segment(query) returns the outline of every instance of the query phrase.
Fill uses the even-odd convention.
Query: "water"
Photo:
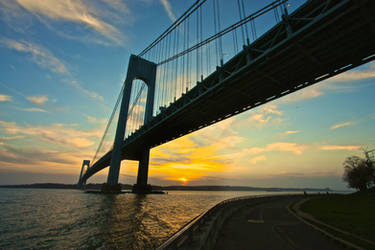
[[[238,196],[251,195],[274,194],[270,192],[230,191],[169,191],[167,195],[156,195],[139,196],[132,194],[108,195],[84,193],[80,190],[42,189],[9,189],[1,188],[0,193],[0,249],[49,248],[72,248],[76,249],[89,248],[105,249],[109,248],[128,249],[151,249],[160,245],[170,236],[189,221],[222,200]]]

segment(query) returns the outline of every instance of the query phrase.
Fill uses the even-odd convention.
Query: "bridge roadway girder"
[[[309,1],[287,17],[288,22],[282,22],[278,24],[238,54],[180,98],[123,142],[122,149],[122,159],[138,160],[142,148],[151,148],[215,123],[270,101],[291,93],[375,59],[375,42],[374,19],[362,16],[364,8],[368,13],[375,13],[375,1],[337,0],[329,1]],[[87,178],[104,168],[110,163],[111,152],[108,152],[91,167],[83,178]],[[291,30],[291,35],[286,31]]]

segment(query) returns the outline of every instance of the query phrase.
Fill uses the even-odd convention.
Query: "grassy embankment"
[[[301,205],[301,210],[312,215],[317,219],[327,224],[348,232],[373,242],[375,241],[375,192],[370,192],[368,193],[357,193],[346,195],[331,195],[324,197],[309,200]],[[353,243],[366,249],[375,249],[375,246],[367,243],[356,238],[351,237],[323,227],[323,229],[336,236]]]

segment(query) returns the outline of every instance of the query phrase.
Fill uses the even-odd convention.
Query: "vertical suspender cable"
[[[200,34],[199,29],[199,9],[196,13],[196,43],[200,42],[199,35]],[[196,53],[196,82],[200,81],[199,80],[199,74],[200,76],[199,67],[200,69],[199,64],[199,51],[197,48]]]
[[[135,80],[134,79],[132,86],[131,92],[131,96],[130,101],[131,99],[132,103],[129,110],[131,112],[128,112],[128,119],[130,124],[129,125],[130,131],[128,132],[132,133],[134,132],[135,126],[134,114],[133,113],[134,107],[135,93],[137,93],[138,87],[137,81]]]
[[[182,74],[181,81],[181,95],[184,91],[184,85],[185,69],[185,60],[186,56],[182,57],[183,62],[182,63],[182,72],[181,76]],[[183,50],[187,49],[186,48],[186,21],[184,21],[184,25],[183,40]]]
[[[220,66],[223,66],[223,55],[222,40],[222,36],[219,36],[219,50],[220,62]],[[220,32],[221,31],[220,12],[219,0],[216,1],[217,7],[217,12],[218,28],[218,32]]]
[[[157,99],[155,103],[156,103],[155,107],[156,109],[156,113],[159,112],[160,102],[160,86],[161,88],[160,79],[161,79],[160,76],[161,75],[160,71],[161,67],[159,66],[157,66],[157,79],[156,83],[155,90],[157,93],[155,93],[156,95],[156,99]],[[160,56],[161,52],[160,49],[161,47],[159,43],[157,49],[158,47],[157,61],[160,62]]]
[[[163,76],[161,92],[161,100],[163,108],[165,104],[165,98],[164,94],[165,84],[166,66],[167,65],[163,65]],[[165,58],[166,50],[166,42],[167,41],[163,40],[163,59]]]
[[[199,9],[200,21],[200,43],[203,39],[203,34],[202,17],[202,10],[203,6],[202,5]],[[200,70],[201,74],[201,78],[203,78],[203,56],[202,52],[203,53],[202,49],[204,48],[201,47],[199,48],[200,52],[200,65],[201,69]]]
[[[178,63],[177,65],[178,60],[176,58],[174,61],[174,65],[172,73],[173,75],[172,79],[173,77],[172,86],[173,86],[172,91],[172,95],[173,99],[176,99],[176,74],[178,67]],[[177,49],[176,51],[177,45],[177,31],[175,30],[173,34],[174,35],[174,39],[173,54],[176,55],[177,53]]]
[[[178,85],[179,87],[178,79],[179,73],[178,75],[179,71],[179,60],[177,57],[176,61],[176,65],[175,78],[175,95],[177,99],[179,93],[178,92]],[[175,54],[177,54],[179,51],[179,33],[177,29],[175,33],[176,35],[176,50]]]
[[[190,66],[190,54],[189,52],[186,56],[187,58],[187,62],[186,79],[186,93],[188,89],[190,84],[190,75],[191,71]],[[189,42],[190,26],[190,18],[191,17],[187,18],[187,49],[189,46]]]
[[[170,63],[169,61],[166,65],[166,86],[165,90],[166,106],[169,106],[169,102],[170,98],[169,95],[170,81],[169,77],[170,67]],[[171,51],[170,46],[170,42],[171,38],[169,34],[166,39],[167,39],[167,52],[166,54],[167,58],[170,57],[170,53]]]
[[[242,14],[241,6],[240,1],[241,0],[237,0],[238,9],[240,18],[241,21],[243,19]],[[241,30],[243,45],[245,45],[245,41],[244,28],[242,24],[241,26]]]
[[[248,45],[250,44],[248,30],[247,23],[243,24],[245,25],[246,37],[247,45]],[[245,17],[246,17],[245,11],[244,0],[241,0],[242,8],[242,16]]]
[[[214,7],[214,11],[213,15],[214,19],[214,33],[216,34],[218,33],[217,28],[217,19],[216,21],[217,16],[216,3],[217,0],[213,0]],[[218,41],[219,40],[215,39],[215,43],[216,59],[216,66],[220,65],[219,64],[218,49]]]

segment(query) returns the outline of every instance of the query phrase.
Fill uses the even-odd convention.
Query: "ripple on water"
[[[70,248],[79,249],[94,248],[103,249],[110,248],[127,249],[131,248],[148,249],[157,247],[182,226],[195,217],[222,200],[238,196],[263,194],[259,192],[183,191],[170,191],[168,195],[155,195],[139,196],[132,194],[110,195],[99,195],[85,193],[79,190],[33,189],[0,189],[0,249],[7,248]]]

